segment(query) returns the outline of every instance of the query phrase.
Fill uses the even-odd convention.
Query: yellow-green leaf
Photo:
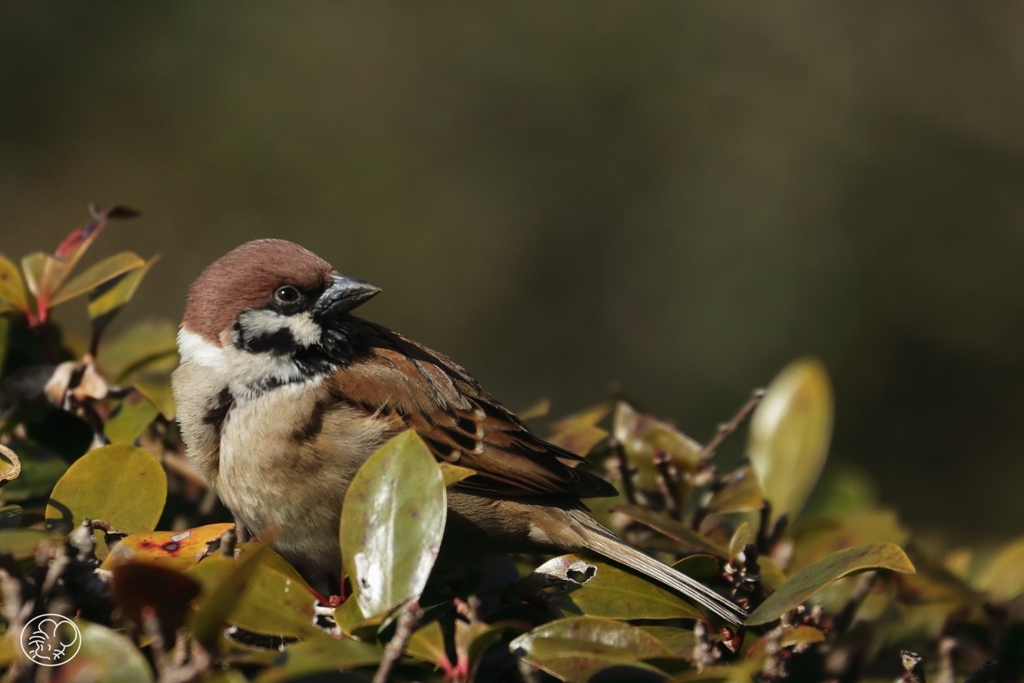
[[[132,298],[142,279],[160,256],[155,256],[142,266],[124,273],[111,280],[106,281],[102,286],[90,291],[87,309],[94,326],[103,327],[116,312]]]
[[[106,521],[119,531],[129,533],[152,531],[160,518],[167,495],[167,480],[163,467],[157,458],[146,450],[128,445],[109,445],[89,452],[74,463],[55,485],[46,509],[47,527],[67,533],[79,525],[84,517]]]
[[[16,265],[0,254],[0,299],[7,301],[15,308],[27,313],[30,309],[24,282]]]
[[[540,418],[546,416],[550,412],[551,402],[549,398],[543,398],[524,410],[518,413],[518,417],[524,422]]]
[[[176,405],[168,376],[157,377],[139,378],[134,383],[135,389],[153,403],[166,420],[172,420],[176,413]]]
[[[159,412],[156,406],[141,393],[133,392],[122,400],[104,426],[104,432],[112,444],[131,444],[139,437],[152,422]]]
[[[125,382],[130,374],[140,371],[150,372],[154,370],[173,369],[177,350],[176,343],[177,325],[166,320],[146,320],[132,326],[128,330],[109,341],[105,339],[99,350],[97,357],[97,364],[103,371],[105,377],[113,383],[118,384]],[[171,359],[166,363],[167,367],[153,368],[154,364],[164,359]]]
[[[658,669],[644,662],[646,658],[673,657],[672,651],[649,633],[642,629],[620,621],[588,617],[580,617],[553,621],[538,627],[512,641],[509,648],[528,662],[565,681],[584,683],[601,670],[614,666],[631,667],[652,673],[661,673]]]
[[[763,507],[764,502],[755,472],[750,466],[743,466],[722,477],[722,486],[712,494],[706,506],[709,514],[723,514],[739,512],[758,511]]]
[[[252,632],[291,637],[309,637],[323,634],[313,624],[316,595],[294,568],[275,552],[250,544],[240,546],[242,558],[226,558],[218,554],[212,555],[187,572],[205,585],[212,585],[252,552],[262,552],[262,557],[252,569],[242,591],[241,597],[224,616],[225,621]]]
[[[45,301],[47,292],[45,287],[46,283],[46,271],[55,272],[59,269],[60,262],[44,252],[35,252],[22,258],[21,264],[24,275],[25,288],[38,300]]]
[[[266,670],[256,679],[256,683],[274,683],[278,681],[303,679],[312,674],[323,672],[341,671],[359,667],[374,665],[380,662],[384,652],[381,647],[346,637],[335,639],[324,635],[288,647],[272,668]]]
[[[1019,539],[1003,546],[981,574],[976,585],[982,590],[987,591],[995,602],[1007,602],[1024,592],[1024,539]]]
[[[841,550],[795,573],[752,613],[746,621],[746,625],[757,625],[772,621],[801,604],[827,585],[853,572],[870,569],[886,569],[902,573],[914,573],[914,567],[902,549],[893,544],[879,543]]]
[[[415,432],[408,429],[384,444],[360,467],[346,493],[340,527],[340,542],[345,573],[352,581],[355,599],[364,616],[373,617],[388,612],[401,603],[418,597],[425,585],[440,547],[447,511],[444,477],[433,456]]]
[[[134,253],[125,251],[103,259],[69,281],[55,293],[50,302],[51,307],[85,294],[99,286],[121,275],[145,266],[146,262]]]
[[[774,379],[751,419],[748,454],[759,481],[763,496],[771,502],[775,517],[786,512],[792,520],[799,513],[816,483],[827,456],[833,421],[833,404],[832,389],[824,366],[815,359],[801,359],[790,364]]]
[[[216,571],[213,576],[203,577],[203,593],[198,600],[197,609],[192,620],[192,634],[196,641],[208,649],[212,649],[217,642],[230,616],[245,594],[247,585],[265,554],[269,553],[274,534],[265,534],[265,539],[253,542],[239,558],[219,558],[225,561],[214,564]],[[194,577],[201,564],[188,572]]]
[[[707,553],[723,558],[728,558],[728,548],[718,544],[693,530],[688,526],[643,506],[630,504],[619,504],[612,509],[683,544],[687,549]]]
[[[0,553],[10,553],[16,560],[25,559],[34,556],[39,545],[43,543],[50,543],[57,544],[62,542],[61,538],[43,530],[37,529],[18,528],[0,530]]]
[[[442,473],[445,486],[449,487],[467,478],[476,474],[476,471],[465,467],[443,462],[439,464]]]
[[[444,635],[439,622],[433,621],[413,632],[408,642],[405,652],[410,655],[431,663],[439,667],[451,663],[447,655]]]
[[[580,615],[618,619],[701,619],[702,615],[698,610],[674,593],[638,575],[603,561],[571,555],[563,555],[541,565],[528,580],[535,584],[559,585],[559,590],[549,596],[552,604],[568,615]]]
[[[658,471],[655,464],[656,456],[663,457],[667,456],[676,469],[683,473],[696,471],[699,463],[700,444],[686,436],[671,425],[652,416],[640,413],[624,402],[619,402],[616,406],[613,418],[612,436],[622,445],[630,462],[636,469],[636,482],[639,489],[658,490]],[[691,488],[688,477],[680,477],[680,499],[685,500],[688,496]]]
[[[75,656],[53,670],[55,675],[50,679],[56,681],[103,681],[107,683],[150,683],[154,680],[151,668],[142,653],[128,637],[109,628],[81,620],[75,620],[81,634],[81,647]]]

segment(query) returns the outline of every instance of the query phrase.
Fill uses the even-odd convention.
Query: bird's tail
[[[724,619],[740,626],[748,616],[745,610],[694,579],[679,572],[624,543],[586,514],[574,515],[578,522],[582,522],[590,533],[586,534],[585,544],[588,549],[594,552],[637,571],[680,593]]]

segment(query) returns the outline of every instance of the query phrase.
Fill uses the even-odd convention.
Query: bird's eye
[[[290,285],[286,285],[278,288],[274,293],[274,297],[277,302],[284,304],[289,304],[294,303],[299,300],[300,296],[299,290],[295,287]]]

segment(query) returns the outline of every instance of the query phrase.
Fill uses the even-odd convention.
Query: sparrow
[[[404,430],[414,429],[438,461],[457,464],[476,472],[450,489],[442,555],[478,556],[484,553],[589,551],[633,569],[678,592],[731,623],[743,623],[745,611],[706,586],[627,545],[589,515],[582,499],[616,495],[616,488],[598,476],[573,466],[583,459],[538,437],[454,361],[385,327],[352,315],[352,311],[381,291],[375,285],[339,274],[327,261],[288,240],[262,239],[241,245],[207,267],[190,288],[177,340],[181,361],[172,378],[180,430],[190,460],[237,518],[253,532],[277,525],[276,549],[308,576],[335,576],[340,566],[339,518],[347,487],[361,464],[387,440]]]

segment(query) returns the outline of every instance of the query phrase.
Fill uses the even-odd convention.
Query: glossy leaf
[[[196,641],[209,650],[216,644],[228,620],[245,595],[247,585],[264,555],[270,552],[270,545],[276,533],[265,533],[263,540],[250,543],[247,551],[238,558],[222,558],[224,562],[215,564],[216,571],[213,576],[202,577],[203,591],[192,620],[192,634]],[[200,565],[189,572],[193,578]]]
[[[885,508],[858,513],[850,513],[839,517],[819,519],[799,523],[792,529],[793,553],[787,569],[793,572],[821,559],[837,550],[874,543],[892,543],[898,545],[904,544],[911,534],[901,525],[894,511]]]
[[[774,517],[786,512],[792,520],[799,513],[816,483],[827,456],[833,421],[833,404],[832,389],[825,369],[816,359],[801,359],[790,364],[774,379],[752,417],[747,452],[758,479],[763,496],[772,503]]]
[[[51,256],[43,252],[35,252],[22,258],[21,264],[24,275],[24,283],[25,287],[37,301],[44,302],[46,293],[44,277],[50,263],[59,263]],[[49,268],[52,273],[56,266],[50,265]]]
[[[783,614],[801,604],[821,589],[840,578],[853,572],[870,569],[886,569],[902,573],[914,573],[915,569],[903,550],[894,544],[880,543],[842,550],[832,554],[822,560],[795,573],[774,593],[752,613],[746,621],[747,625],[763,624],[775,620]]]
[[[545,624],[513,640],[510,646],[513,652],[520,653],[525,660],[566,681],[584,682],[603,669],[613,666],[627,666],[651,673],[662,673],[656,668],[642,661],[647,658],[672,657],[674,653],[656,638],[642,629],[616,620],[583,617],[558,620]]]
[[[1024,539],[1019,539],[1002,547],[981,574],[977,583],[978,588],[988,592],[995,602],[1007,602],[1024,592]]]
[[[107,282],[119,276],[144,266],[146,262],[135,254],[125,251],[108,257],[100,261],[66,283],[53,297],[50,302],[51,307],[87,293]]]
[[[141,628],[143,621],[143,610],[147,607],[154,610],[166,642],[173,642],[176,630],[185,623],[190,601],[200,593],[200,584],[194,579],[178,571],[163,566],[142,562],[134,561],[121,563],[113,567],[109,583],[112,599],[124,616]]]
[[[131,374],[140,371],[151,371],[153,363],[165,359],[170,359],[168,366],[155,369],[173,369],[177,351],[176,341],[177,325],[165,320],[157,321],[148,320],[134,325],[114,339],[104,341],[99,350],[96,363],[102,368],[104,373],[114,384],[124,383]]]
[[[106,683],[150,683],[154,680],[151,668],[140,650],[124,635],[106,627],[80,620],[75,620],[81,635],[81,648],[73,659],[66,660],[64,664],[50,669],[51,675],[49,679],[52,683],[67,683],[85,681],[102,681]]]
[[[113,316],[133,297],[141,281],[159,257],[155,256],[142,266],[124,273],[94,289],[89,293],[87,310],[94,327],[105,327]]]
[[[612,509],[679,542],[687,549],[711,554],[723,558],[728,558],[728,548],[714,542],[702,535],[694,531],[688,526],[643,506],[628,504],[620,504]]]
[[[323,635],[288,647],[273,668],[266,670],[256,679],[257,683],[267,683],[295,679],[319,672],[339,671],[376,664],[380,662],[384,652],[381,647],[345,637],[336,639]]]
[[[101,566],[105,569],[110,569],[119,562],[129,560],[145,562],[180,571],[185,571],[196,565],[206,555],[210,544],[218,540],[226,532],[235,526],[231,523],[220,523],[179,531],[155,531],[131,534],[120,541]]]
[[[388,441],[360,467],[346,493],[340,527],[340,541],[345,572],[352,582],[356,601],[365,617],[372,617],[388,612],[401,603],[418,597],[425,585],[440,547],[447,510],[444,478],[434,458],[414,431],[408,430]]]
[[[533,580],[544,579],[548,585],[558,585],[561,590],[549,595],[552,604],[567,614],[573,614],[616,619],[670,619],[679,618],[700,619],[703,615],[698,610],[674,593],[640,576],[603,561],[571,555],[564,555],[548,561],[535,570]]]
[[[120,402],[118,406],[104,425],[104,433],[112,444],[131,444],[140,436],[158,415],[159,411],[153,402],[140,393],[132,392]]]
[[[253,552],[260,552],[262,556],[251,571],[245,584],[241,597],[225,616],[227,622],[252,632],[291,637],[309,637],[323,634],[313,624],[316,595],[294,568],[278,554],[259,545],[242,544],[240,558],[226,558],[218,554],[210,556],[189,571],[189,576],[196,578],[205,585],[212,585],[222,576],[230,573],[233,567]]]
[[[414,632],[408,641],[405,652],[410,655],[439,667],[450,666],[450,661],[447,654],[444,635],[440,623],[436,621],[432,621]]]
[[[26,313],[31,310],[25,286],[17,266],[4,256],[0,254],[0,299],[10,303],[14,307]]]
[[[17,455],[9,448],[0,443],[0,487],[4,486],[8,483],[15,479],[21,474],[22,468],[21,462]]]
[[[167,479],[162,465],[154,455],[143,449],[125,445],[109,445],[89,452],[76,461],[59,480],[54,488],[46,509],[47,527],[68,533],[80,524],[84,517],[106,521],[119,531],[129,533],[152,531],[160,518],[167,495]]]

